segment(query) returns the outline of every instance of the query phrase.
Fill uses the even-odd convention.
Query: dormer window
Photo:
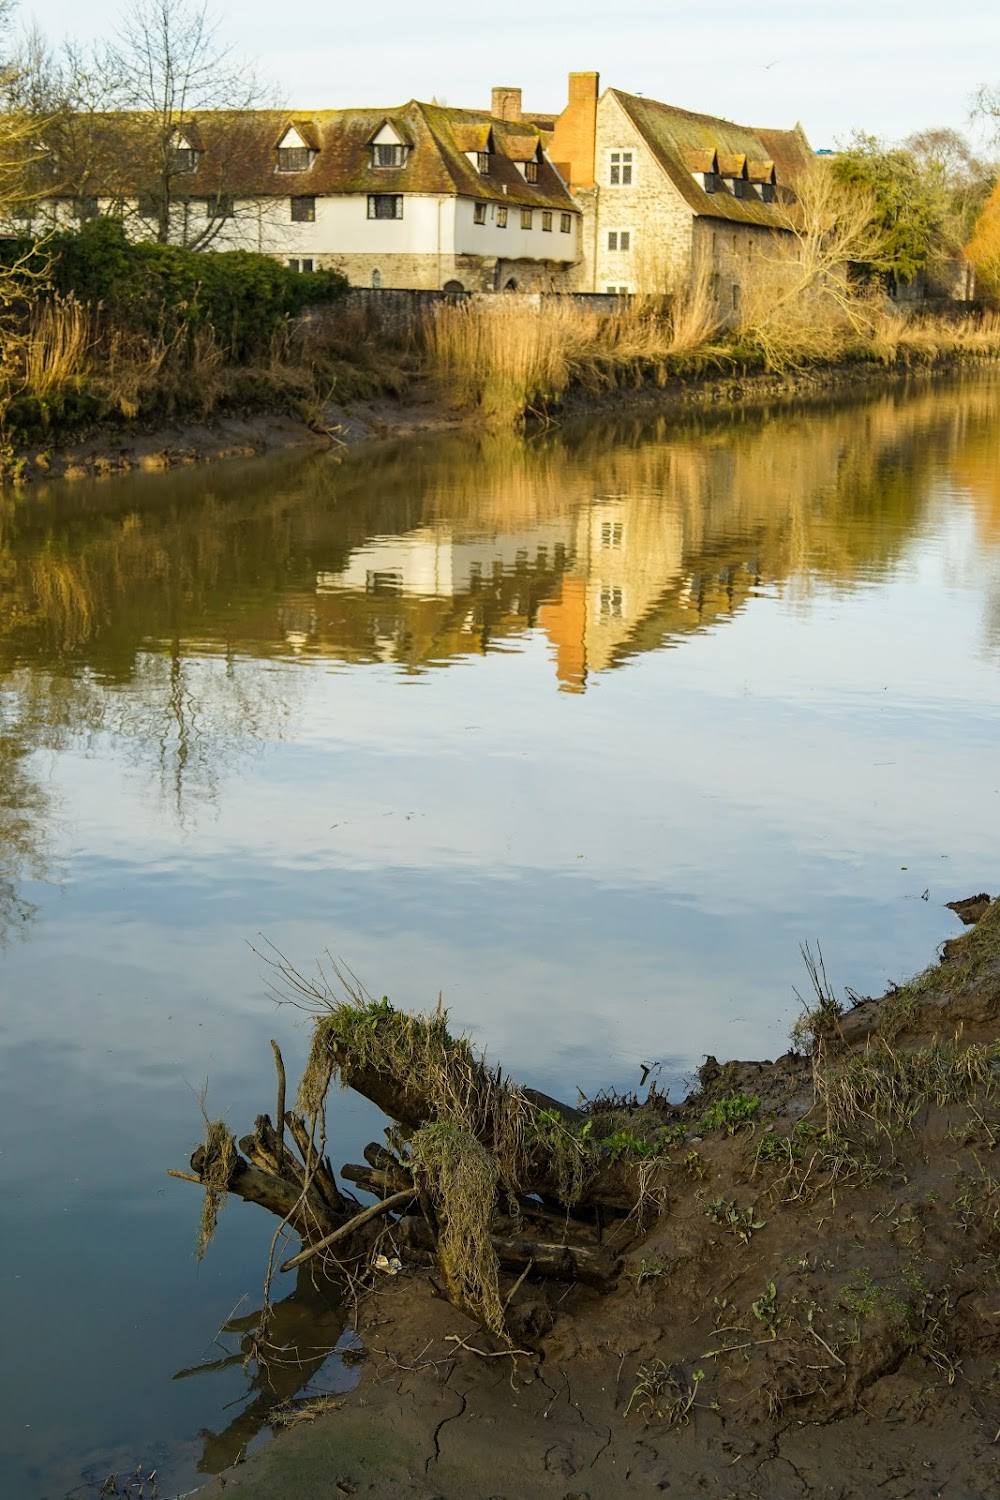
[[[175,135],[173,142],[171,154],[171,164],[173,171],[181,173],[196,171],[198,154],[187,139],[181,135]]]
[[[530,183],[537,183],[538,180],[539,168],[537,160],[531,160],[524,163],[524,172],[525,180]]]
[[[720,179],[718,174],[714,171],[707,171],[702,174],[703,185],[705,193],[716,193],[720,188]]]
[[[776,185],[772,182],[764,182],[761,186],[761,194],[762,198],[765,203],[774,203],[776,196]]]
[[[310,167],[312,154],[309,148],[304,146],[296,146],[292,147],[279,147],[277,151],[277,171],[291,173],[307,171]]]
[[[476,152],[476,166],[480,175],[489,175],[490,171],[490,152],[487,150]]]
[[[295,126],[290,126],[278,143],[276,154],[276,171],[284,173],[296,173],[308,171],[311,167],[315,158],[316,152]]]
[[[401,143],[381,142],[375,142],[372,148],[372,167],[376,169],[389,169],[402,167],[405,163],[406,149]]]

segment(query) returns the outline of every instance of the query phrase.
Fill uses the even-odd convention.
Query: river
[[[274,1226],[261,1211],[230,1202],[205,1261],[194,1262],[199,1191],[171,1178],[201,1136],[200,1095],[241,1134],[274,1099],[269,1037],[279,1038],[292,1072],[308,1040],[301,1013],[275,996],[275,951],[309,971],[324,954],[401,1007],[449,1006],[452,1018],[519,1079],[561,1096],[637,1086],[647,1069],[677,1096],[705,1054],[773,1057],[785,1049],[807,980],[798,945],[819,940],[833,986],[868,994],[923,966],[957,924],[943,902],[1000,885],[1000,380],[977,378],[803,410],[589,423],[529,439],[464,437],[357,454],[339,465],[316,453],[0,496],[0,1151],[3,1398],[0,1491],[15,1500],[97,1495],[107,1476],[156,1473],[160,1497],[186,1491],[266,1437],[267,1384],[239,1359]],[[352,1379],[342,1313],[302,1286],[282,1305],[279,1336],[294,1352],[271,1376],[282,1395],[336,1389]],[[345,1095],[333,1106],[334,1161],[353,1159],[380,1128],[375,1110]]]

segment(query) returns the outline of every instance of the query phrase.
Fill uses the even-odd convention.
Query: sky
[[[859,128],[894,141],[928,125],[957,127],[982,143],[982,133],[968,128],[972,99],[982,85],[1000,85],[1000,7],[992,0],[911,0],[874,6],[867,0],[850,0],[817,9],[787,0],[761,0],[752,7],[726,0],[698,7],[664,0],[626,0],[610,8],[587,0],[552,0],[548,6],[507,14],[451,0],[435,0],[417,9],[402,0],[382,0],[376,11],[354,5],[304,7],[297,12],[298,24],[281,24],[271,0],[209,0],[222,39],[256,63],[284,105],[303,108],[395,105],[413,97],[467,107],[487,107],[492,84],[521,85],[526,110],[557,110],[564,103],[568,71],[598,70],[603,84],[756,126],[786,127],[800,120],[815,147],[833,147]],[[21,22],[36,22],[50,38],[109,35],[122,8],[121,0],[20,0]]]

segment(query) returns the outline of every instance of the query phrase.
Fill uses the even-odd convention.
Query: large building
[[[657,292],[677,289],[697,263],[708,266],[720,304],[736,307],[747,261],[788,237],[788,211],[795,201],[795,179],[814,163],[813,153],[800,124],[790,130],[753,129],[613,89],[600,93],[598,73],[570,73],[568,104],[554,120],[548,148],[557,169],[584,212],[583,249],[577,284],[584,291]]]
[[[36,221],[66,225],[98,213],[118,214],[135,238],[159,238],[199,248],[255,250],[280,257],[297,269],[339,268],[355,285],[453,290],[565,290],[579,255],[580,208],[545,153],[543,133],[529,121],[497,119],[485,112],[411,102],[400,107],[287,114],[269,111],[200,114],[173,124],[166,142],[157,123],[141,116],[95,116],[74,134],[79,159],[53,164],[63,186],[38,201]]]
[[[167,123],[137,114],[82,116],[50,154],[52,188],[36,204],[35,220],[66,225],[100,212],[121,215],[131,235],[220,250],[243,247],[274,255],[298,269],[339,268],[355,286],[474,291],[659,293],[678,289],[695,265],[710,266],[717,303],[736,309],[748,260],[787,236],[796,177],[815,160],[802,130],[752,129],[612,89],[600,94],[598,73],[570,73],[568,103],[560,113],[525,114],[519,88],[494,88],[489,110],[458,109],[412,101],[397,108],[287,113],[268,111],[203,113]]]

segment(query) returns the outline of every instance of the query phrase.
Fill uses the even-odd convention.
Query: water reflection
[[[268,1036],[302,1041],[273,1011],[246,950],[260,931],[305,965],[328,945],[374,989],[408,1005],[444,1000],[517,1076],[556,1093],[637,1082],[639,1060],[656,1060],[675,1087],[702,1051],[772,1052],[785,1046],[801,939],[820,936],[832,975],[863,990],[922,963],[944,931],[938,902],[990,884],[1000,632],[1000,544],[996,485],[1000,384],[979,383],[888,395],[854,406],[713,420],[595,424],[529,442],[458,440],[330,463],[322,456],[130,479],[0,499],[0,931],[31,936],[0,955],[0,1146],[3,1197],[18,1226],[0,1242],[0,1275],[19,1291],[8,1311],[12,1435],[0,1459],[0,1489],[33,1500],[72,1488],[86,1451],[103,1473],[144,1460],[182,1490],[253,1437],[272,1396],[225,1355],[205,1379],[170,1380],[258,1275],[274,1226],[234,1203],[197,1281],[189,1263],[196,1202],[163,1186],[162,1167],[183,1162],[201,1128],[190,1089],[209,1077],[213,1101],[239,1125],[257,1112]],[[380,1128],[347,1095],[337,1103],[341,1160]],[[313,1310],[296,1294],[287,1315],[328,1322],[312,1351],[340,1337],[339,1309]]]
[[[322,1394],[347,1388],[351,1382],[345,1375],[343,1357],[356,1340],[347,1326],[347,1313],[339,1287],[315,1278],[310,1268],[300,1267],[294,1292],[269,1308],[266,1346],[260,1343],[261,1309],[230,1316],[220,1329],[216,1341],[223,1354],[177,1372],[174,1380],[216,1375],[239,1365],[250,1372],[246,1396],[232,1420],[220,1431],[201,1429],[202,1452],[197,1464],[199,1473],[214,1475],[229,1469],[244,1456],[252,1442],[272,1421],[275,1408],[287,1409],[319,1392],[312,1384],[323,1373]],[[330,1357],[340,1353],[340,1361]]]

